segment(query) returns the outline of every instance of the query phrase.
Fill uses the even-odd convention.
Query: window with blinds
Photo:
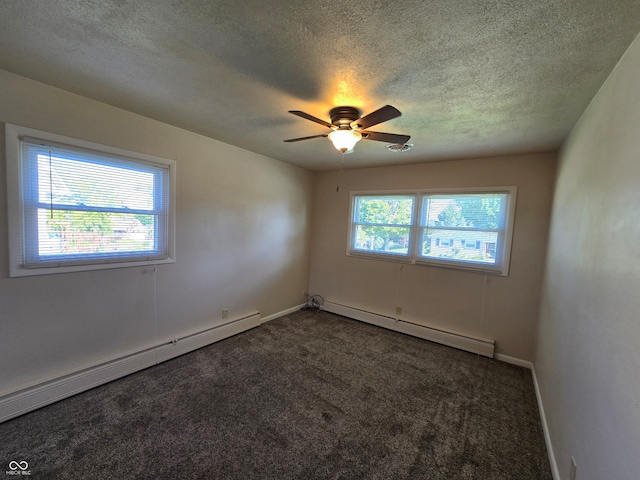
[[[512,232],[515,208],[516,187],[497,187],[495,188],[437,190],[387,193],[383,194],[358,192],[352,194],[352,210],[348,254],[383,259],[396,259],[413,263],[475,270],[502,275],[508,274]]]
[[[17,149],[17,170],[19,188],[15,189],[17,212],[9,211],[15,218],[10,224],[20,238],[11,245],[19,254],[12,253],[12,272],[14,276],[111,267],[157,263],[172,261],[172,226],[171,191],[174,162],[65,138],[65,142],[52,140],[53,135],[42,132],[40,136],[25,135],[21,127],[12,126],[12,140],[8,142],[7,148]]]

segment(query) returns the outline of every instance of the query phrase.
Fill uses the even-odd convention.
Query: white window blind
[[[475,193],[471,194],[444,194],[424,195],[422,199],[421,219],[419,231],[420,245],[418,258],[444,264],[467,264],[471,266],[501,269],[503,257],[503,249],[497,247],[504,245],[507,221],[508,193]]]
[[[171,259],[171,161],[155,162],[30,136],[18,136],[20,189],[19,193],[20,217],[12,226],[20,225],[20,241],[16,242],[20,248],[19,269],[22,275],[34,274],[27,271],[50,269],[79,266],[127,264],[144,262],[157,263]]]

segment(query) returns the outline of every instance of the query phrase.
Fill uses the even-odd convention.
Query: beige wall
[[[640,476],[640,310],[640,91],[640,37],[636,39],[583,115],[566,142],[559,165],[541,310],[538,344],[535,366],[557,465],[562,479],[568,480],[571,455],[576,458],[578,480],[637,480]]]
[[[231,319],[257,310],[267,316],[303,303],[309,275],[309,223],[312,174],[307,171],[23,78],[0,71],[0,268],[0,395],[43,380],[151,345],[158,341],[220,323],[222,308],[228,308]],[[8,278],[7,216],[4,126],[3,121],[125,149],[172,159],[177,162],[177,263],[159,266],[155,276],[152,268],[129,268],[18,278]]]
[[[327,300],[394,317],[396,305],[402,307],[402,319],[451,331],[495,339],[497,353],[531,361],[533,357],[540,291],[556,163],[555,153],[441,162],[415,165],[349,170],[316,174],[314,184],[310,293],[323,295]],[[509,277],[487,276],[474,272],[415,265],[402,265],[397,263],[346,256],[350,191],[492,186],[518,185],[518,194],[510,273]],[[339,181],[340,191],[335,191]]]

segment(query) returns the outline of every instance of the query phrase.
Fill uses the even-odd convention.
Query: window
[[[398,255],[407,256],[409,249],[415,200],[413,196],[391,195],[384,196],[359,196],[355,197],[353,228],[354,234],[353,251],[374,252],[389,255]]]
[[[348,254],[383,259],[393,259],[415,263],[476,270],[503,275],[508,274],[512,230],[515,207],[516,187],[439,190],[377,194],[352,193],[352,210]]]
[[[10,256],[10,276],[17,276],[173,262],[173,212],[171,196],[174,186],[175,162],[7,124],[7,166],[9,182]]]

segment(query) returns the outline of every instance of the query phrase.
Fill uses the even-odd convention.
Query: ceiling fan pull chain
[[[52,220],[54,216],[53,207],[53,189],[52,168],[52,158],[51,151],[50,149],[48,153],[49,159],[49,177],[50,199],[50,217]]]
[[[342,179],[342,173],[344,161],[345,152],[342,152],[341,164],[339,174],[336,190],[336,192],[339,192],[341,177]]]

